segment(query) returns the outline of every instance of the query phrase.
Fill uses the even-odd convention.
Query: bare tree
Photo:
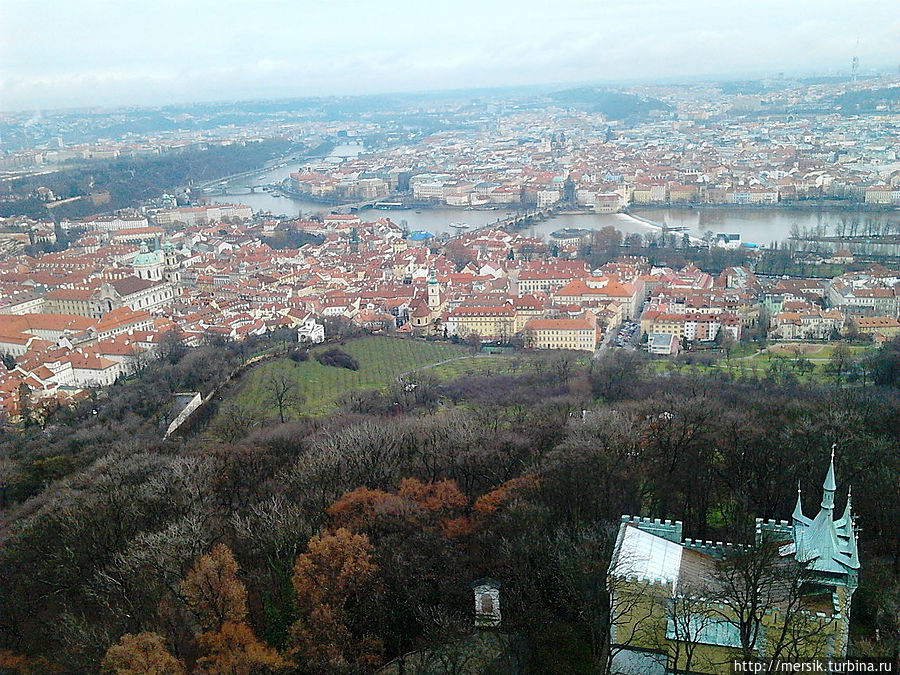
[[[850,366],[851,356],[852,356],[848,346],[842,342],[835,346],[828,363],[825,366],[825,370],[833,379],[836,385],[842,384],[845,377]]]
[[[226,442],[232,443],[246,436],[248,432],[258,425],[259,421],[252,411],[243,406],[233,403],[225,403],[220,409],[214,428],[216,435]]]
[[[765,541],[761,543],[732,551],[716,563],[715,578],[718,600],[723,608],[717,611],[718,617],[734,626],[739,636],[741,656],[746,662],[765,655],[773,664],[779,659],[825,657],[833,620],[831,615],[818,616],[805,605],[810,588],[804,583],[805,569],[791,555],[781,556],[778,543]],[[778,622],[764,628],[764,617],[777,612]],[[758,653],[765,633],[765,654]]]
[[[285,411],[297,405],[302,401],[302,397],[297,391],[297,384],[291,373],[283,370],[272,370],[267,377],[264,386],[269,398],[275,405],[278,409],[280,422],[285,423]]]
[[[478,352],[480,348],[482,339],[480,334],[476,332],[471,332],[465,339],[466,344],[470,347],[472,356],[475,356]]]
[[[140,377],[154,357],[146,350],[141,348],[136,345],[132,345],[127,361],[127,364],[130,371]]]
[[[563,384],[568,381],[570,375],[576,359],[575,359],[574,355],[568,352],[562,352],[553,360],[552,365],[556,375]]]
[[[701,588],[695,589],[683,589],[666,604],[667,635],[669,662],[669,672],[679,673],[691,673],[697,647],[704,638],[704,634],[715,619],[714,613]]]

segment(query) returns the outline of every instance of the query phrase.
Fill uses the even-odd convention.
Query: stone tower
[[[180,264],[174,246],[168,241],[163,247],[164,269],[164,277],[173,287],[177,287],[180,283]]]
[[[428,277],[427,286],[427,297],[428,309],[433,313],[439,312],[442,306],[441,287],[436,278],[435,272],[431,270]]]

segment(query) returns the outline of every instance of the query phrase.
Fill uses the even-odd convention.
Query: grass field
[[[552,369],[554,359],[561,357],[558,352],[517,353],[473,356],[469,346],[448,343],[372,336],[347,341],[340,349],[352,355],[360,365],[359,371],[321,365],[313,356],[333,346],[325,345],[314,348],[310,360],[298,363],[285,358],[263,364],[248,372],[228,396],[229,402],[238,408],[249,412],[258,420],[271,419],[278,416],[277,406],[272,396],[270,382],[274,373],[287,373],[302,401],[299,405],[291,406],[285,417],[326,414],[339,396],[348,390],[384,389],[393,384],[401,374],[412,379],[413,374],[432,375],[442,382],[469,375],[509,375]],[[584,367],[588,361],[587,355],[579,357],[573,367]]]
[[[519,374],[529,372],[534,372],[536,362],[539,357],[530,354],[521,356],[498,355],[482,356],[457,360],[453,361],[430,368],[421,372],[435,375],[440,380],[445,381],[466,376]]]
[[[267,383],[274,372],[288,373],[296,384],[296,392],[302,396],[304,403],[293,408],[292,414],[320,414],[326,411],[340,394],[351,389],[379,389],[390,385],[402,373],[446,360],[468,355],[468,347],[452,344],[374,336],[347,341],[338,347],[353,356],[361,366],[358,371],[322,365],[312,358],[308,361],[297,363],[289,359],[281,359],[267,363],[249,372],[238,386],[233,398],[234,403],[265,418],[278,413],[267,388]],[[334,345],[313,348],[313,355]],[[465,361],[478,361],[467,357]]]
[[[721,356],[713,365],[687,364],[682,361],[664,360],[653,361],[653,370],[660,372],[706,373],[725,370],[735,375],[753,374],[759,376],[763,376],[770,372],[774,361],[784,369],[794,370],[800,381],[817,381],[828,377],[826,367],[834,352],[836,345],[828,343],[796,343],[780,343],[772,345],[763,351],[740,348],[733,353],[728,360]],[[849,349],[851,357],[856,357],[870,348],[853,344]],[[812,368],[806,372],[796,368],[798,358],[809,362]]]

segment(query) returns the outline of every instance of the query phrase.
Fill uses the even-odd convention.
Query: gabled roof
[[[611,576],[635,577],[661,583],[672,584],[674,589],[679,577],[683,551],[682,545],[641,529],[631,523],[624,523],[610,569]]]
[[[121,296],[127,296],[147,289],[160,283],[132,276],[110,281],[109,283],[116,291]]]

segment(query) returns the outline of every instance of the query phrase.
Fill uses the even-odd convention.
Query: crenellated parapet
[[[755,518],[755,540],[758,545],[766,540],[769,541],[788,541],[793,539],[793,524],[787,520],[765,519]]]
[[[730,553],[734,553],[741,552],[747,549],[746,545],[738,543],[709,540],[703,540],[688,538],[683,541],[684,548],[704,554],[714,558],[719,559]]]
[[[655,535],[676,543],[681,543],[682,539],[683,527],[682,521],[655,518],[657,519],[636,516],[624,515],[620,518],[622,523],[632,523],[640,529],[644,531]]]

